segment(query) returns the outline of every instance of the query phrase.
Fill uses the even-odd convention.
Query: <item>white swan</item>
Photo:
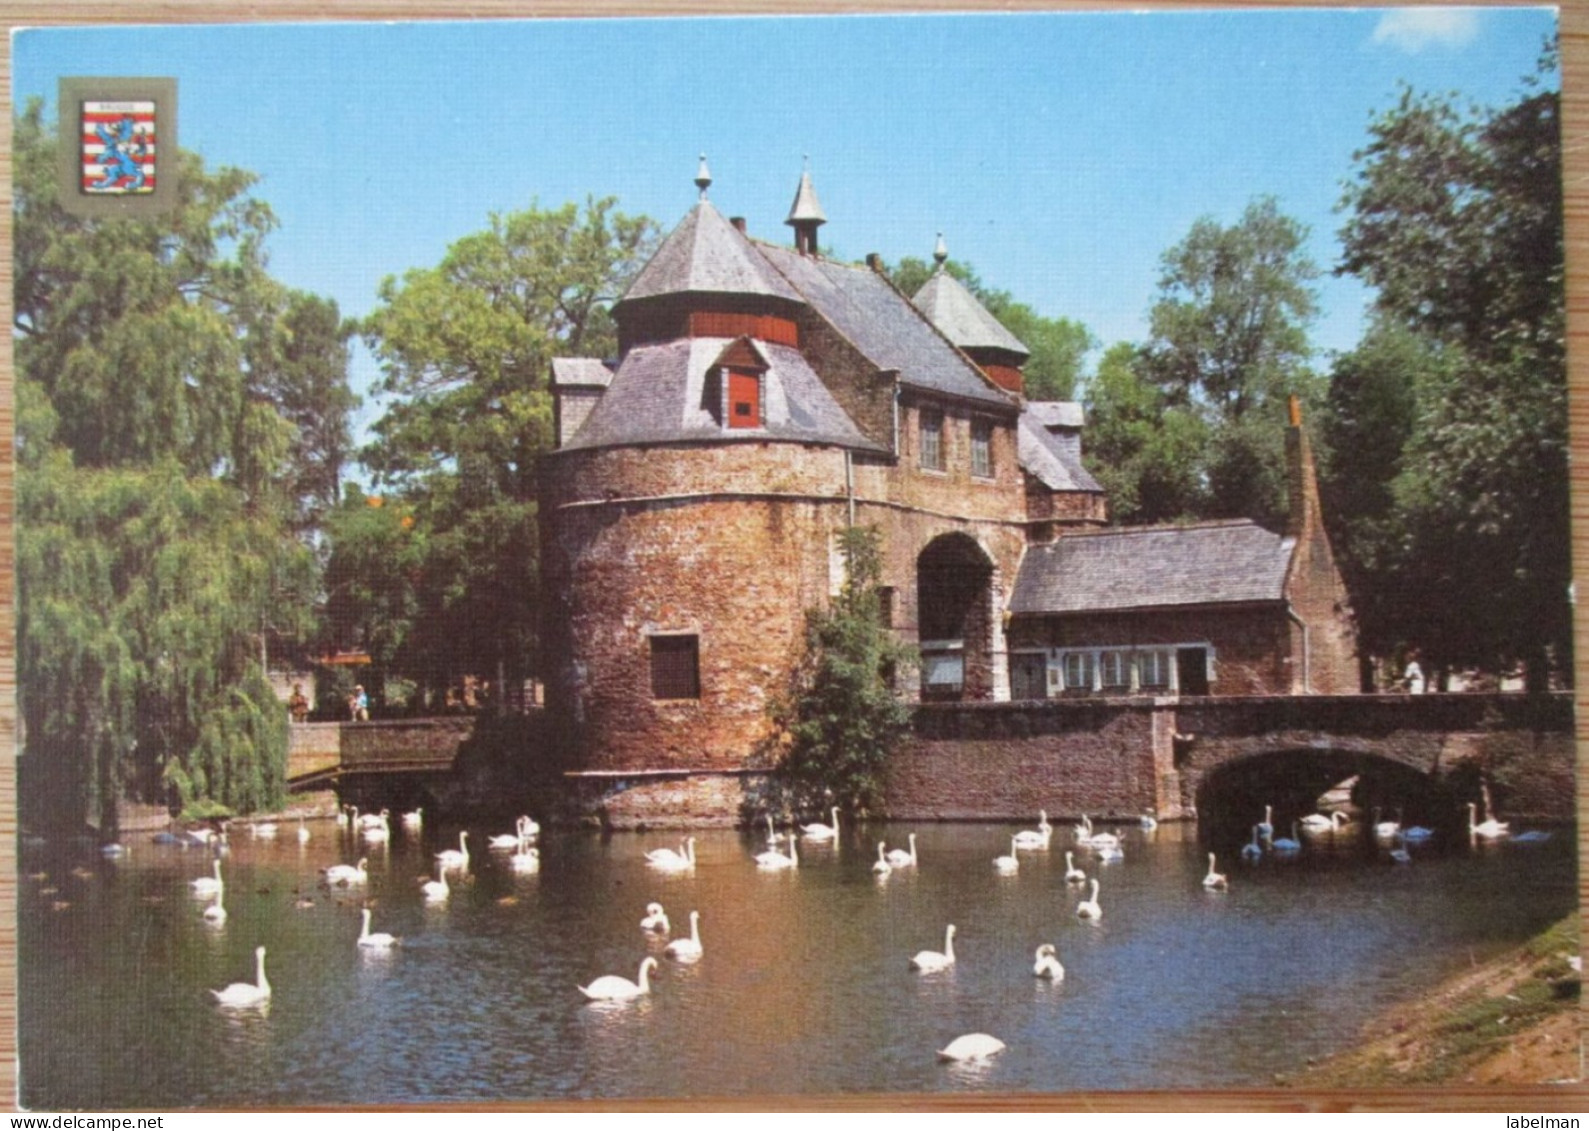
[[[436,858],[442,868],[447,869],[466,869],[469,865],[470,857],[467,847],[467,831],[460,831],[459,838],[460,847],[456,849],[448,849],[436,854]]]
[[[1074,865],[1072,852],[1067,851],[1065,855],[1067,869],[1065,875],[1066,883],[1084,883],[1087,879],[1085,872]]]
[[[1090,836],[1087,842],[1091,848],[1105,850],[1119,848],[1121,844],[1120,838],[1116,834],[1105,832],[1101,832]]]
[[[218,890],[214,896],[214,902],[204,909],[203,918],[209,923],[218,925],[224,923],[228,919],[228,914],[224,906],[224,893]]]
[[[687,837],[679,852],[669,849],[656,849],[645,852],[647,861],[650,866],[665,870],[676,871],[693,868],[696,862],[695,851],[695,837]]]
[[[1052,828],[1047,819],[1046,810],[1040,810],[1040,818],[1037,830],[1024,830],[1016,834],[1014,842],[1017,848],[1036,850],[1043,850],[1049,847],[1052,832]]]
[[[1503,822],[1490,818],[1479,824],[1475,824],[1477,809],[1475,803],[1469,802],[1467,806],[1469,813],[1469,829],[1470,837],[1476,837],[1480,839],[1500,839],[1510,835],[1509,823]]]
[[[1262,849],[1259,844],[1260,830],[1260,825],[1254,825],[1252,831],[1252,838],[1250,842],[1242,847],[1240,855],[1244,861],[1255,861],[1261,859]]]
[[[437,869],[438,879],[422,881],[421,888],[423,896],[427,901],[438,902],[449,899],[450,889],[446,879],[446,866],[438,862]]]
[[[888,862],[894,867],[913,867],[917,865],[916,834],[911,832],[908,836],[909,850],[896,849],[888,851],[887,858]]]
[[[509,857],[510,865],[515,872],[527,872],[538,871],[540,863],[539,850],[529,845],[529,838],[522,831],[518,841],[518,851]]]
[[[255,948],[256,966],[256,983],[233,983],[221,990],[209,990],[218,1005],[234,1007],[245,1007],[263,1004],[270,999],[272,991],[265,972],[265,960],[266,948],[262,945]]]
[[[1124,859],[1123,849],[1117,844],[1107,844],[1100,847],[1094,845],[1094,851],[1099,861],[1103,863],[1117,862]]]
[[[1300,852],[1301,843],[1298,839],[1298,823],[1294,821],[1291,828],[1291,837],[1287,838],[1282,837],[1273,840],[1271,847],[1277,855],[1292,855]]]
[[[1016,838],[1012,836],[1010,855],[1002,855],[994,858],[993,863],[994,867],[999,873],[1007,875],[1017,873],[1019,866],[1019,861],[1016,855],[1017,848],[1016,843]]]
[[[1076,843],[1084,845],[1090,841],[1093,831],[1090,819],[1084,812],[1080,821],[1073,829],[1073,836]]]
[[[388,824],[390,810],[384,809],[377,813],[367,814],[358,818],[358,827],[364,831],[383,827]]]
[[[193,896],[206,897],[215,895],[222,891],[224,887],[221,874],[221,863],[218,859],[213,862],[213,876],[200,877],[189,882]]]
[[[666,947],[664,953],[675,959],[683,961],[691,961],[700,957],[703,953],[698,927],[699,921],[699,912],[693,909],[690,914],[691,926],[691,937],[672,940]]]
[[[372,933],[370,930],[372,915],[371,909],[366,907],[362,911],[362,931],[356,942],[359,947],[378,949],[388,949],[397,945],[399,940],[391,934],[383,932]]]
[[[336,818],[337,824],[339,829],[347,829],[349,822],[349,815],[346,807],[339,807],[337,813]]]
[[[413,830],[422,828],[423,822],[422,807],[414,810],[403,813],[401,820],[405,829]]]
[[[794,833],[788,834],[789,854],[785,855],[775,850],[771,850],[758,854],[755,858],[758,867],[769,869],[790,869],[798,867],[798,861],[796,845],[797,839]]]
[[[1139,819],[1139,826],[1145,831],[1153,831],[1157,829],[1159,825],[1158,819],[1152,813],[1143,813]]]
[[[1304,830],[1312,832],[1333,832],[1348,822],[1346,816],[1338,810],[1328,815],[1320,813],[1309,814],[1300,819],[1300,825]]]
[[[539,836],[541,829],[539,823],[526,815],[519,818],[516,827],[527,841],[535,839]]]
[[[310,833],[305,824],[304,817],[300,815],[298,821],[297,838],[300,844],[306,844],[310,839]]]
[[[1375,820],[1373,827],[1376,839],[1391,840],[1396,838],[1401,829],[1400,821],[1386,821],[1380,820],[1380,810],[1377,806],[1374,811]]]
[[[655,956],[648,956],[640,964],[637,983],[612,974],[600,977],[587,986],[578,987],[581,993],[590,1000],[625,1000],[649,993],[650,989],[648,978],[649,971],[659,966]]]
[[[872,866],[872,872],[880,877],[887,877],[893,869],[885,854],[886,842],[878,841],[878,859]]]
[[[327,868],[322,873],[324,881],[329,884],[345,885],[365,883],[368,879],[367,858],[360,858],[357,867],[345,864],[339,864]]]
[[[802,826],[802,832],[807,838],[822,840],[835,838],[839,835],[838,808],[834,807],[831,811],[832,826],[817,823]]]
[[[996,1055],[1008,1048],[1003,1041],[984,1033],[974,1033],[957,1037],[946,1047],[936,1053],[940,1060],[958,1062],[983,1059]]]
[[[256,824],[251,826],[252,833],[255,837],[263,839],[272,839],[276,837],[278,830],[278,825],[273,822]]]
[[[519,847],[522,837],[517,831],[515,834],[501,834],[489,837],[487,843],[489,848],[498,849],[513,849]],[[522,830],[522,817],[515,829]]]
[[[1076,913],[1080,918],[1095,920],[1101,920],[1101,907],[1098,901],[1099,887],[1099,882],[1095,877],[1091,882],[1091,898],[1078,903]]]
[[[1053,944],[1042,944],[1037,948],[1033,970],[1034,976],[1047,978],[1053,981],[1062,981],[1065,975],[1064,969],[1057,959],[1056,949]]]
[[[942,970],[954,965],[955,957],[952,944],[956,928],[951,923],[946,929],[944,952],[924,951],[919,952],[909,960],[911,966],[920,972],[931,972]]]
[[[665,933],[670,932],[670,924],[662,904],[656,902],[650,902],[646,908],[646,915],[641,921],[640,925],[643,930]]]
[[[1209,869],[1202,882],[1202,886],[1207,890],[1216,891],[1223,891],[1228,890],[1228,882],[1226,876],[1215,871],[1215,862],[1216,858],[1214,853],[1208,853]]]
[[[366,843],[382,843],[390,841],[390,829],[388,811],[384,810],[375,819],[374,823],[366,825],[361,832]]]
[[[1256,826],[1259,837],[1266,839],[1272,838],[1274,832],[1274,828],[1272,822],[1272,805],[1265,804],[1264,819]]]
[[[779,835],[776,831],[772,815],[769,811],[765,816],[768,831],[767,844],[771,847],[776,847],[780,839]]]

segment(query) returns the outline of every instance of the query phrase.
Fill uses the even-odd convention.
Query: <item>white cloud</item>
[[[1471,9],[1421,7],[1388,10],[1381,18],[1372,36],[1373,42],[1389,44],[1409,53],[1418,53],[1429,47],[1461,48],[1469,43],[1478,35],[1479,13]]]

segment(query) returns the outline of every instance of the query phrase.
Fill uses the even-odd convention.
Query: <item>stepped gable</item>
[[[1286,573],[1296,541],[1244,520],[1181,526],[1122,528],[1096,532],[1069,534],[1048,545],[1031,547],[1021,565],[1009,610],[1018,614],[1092,613],[1138,609],[1283,601]]]
[[[889,282],[869,267],[851,266],[759,242],[752,247],[785,278],[814,310],[881,369],[898,371],[902,385],[1008,410],[1014,407],[1012,398],[991,385]]]
[[[960,281],[946,271],[939,269],[912,299],[913,304],[954,344],[964,350],[994,349],[1017,355],[1022,362],[1031,355],[1029,349],[1000,323]]]
[[[796,349],[746,339],[698,338],[632,347],[619,366],[608,389],[576,434],[563,446],[564,450],[637,444],[694,441],[721,443],[774,439],[833,445],[881,453],[886,450],[864,437]],[[728,349],[734,345],[756,349],[768,365],[764,376],[763,425],[760,429],[725,429],[712,413],[706,378]]]
[[[800,303],[800,295],[756,253],[747,237],[736,229],[709,201],[702,199],[670,233],[622,297],[619,305],[667,295],[712,294],[767,297]]]

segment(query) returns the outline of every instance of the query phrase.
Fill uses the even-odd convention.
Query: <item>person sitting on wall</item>
[[[1415,695],[1423,694],[1425,690],[1425,678],[1419,663],[1419,652],[1415,649],[1408,653],[1408,662],[1403,675],[1403,684],[1408,692]]]
[[[362,685],[356,685],[349,701],[352,721],[369,721],[368,698]]]
[[[295,682],[287,705],[292,723],[305,723],[311,706],[303,692],[301,684]]]

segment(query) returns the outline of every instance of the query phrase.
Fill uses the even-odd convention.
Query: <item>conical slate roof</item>
[[[801,223],[813,223],[819,225],[825,223],[826,219],[816,195],[809,172],[805,171],[802,175],[797,189],[797,193],[785,223],[792,226]]]
[[[939,270],[917,293],[911,301],[942,333],[961,349],[995,348],[1028,357],[1030,353],[1027,347],[997,321],[964,285],[946,271]]]
[[[703,200],[671,232],[622,298],[624,302],[670,294],[705,293],[769,296],[800,303],[800,295],[754,251],[748,239],[733,227],[709,201]]]

